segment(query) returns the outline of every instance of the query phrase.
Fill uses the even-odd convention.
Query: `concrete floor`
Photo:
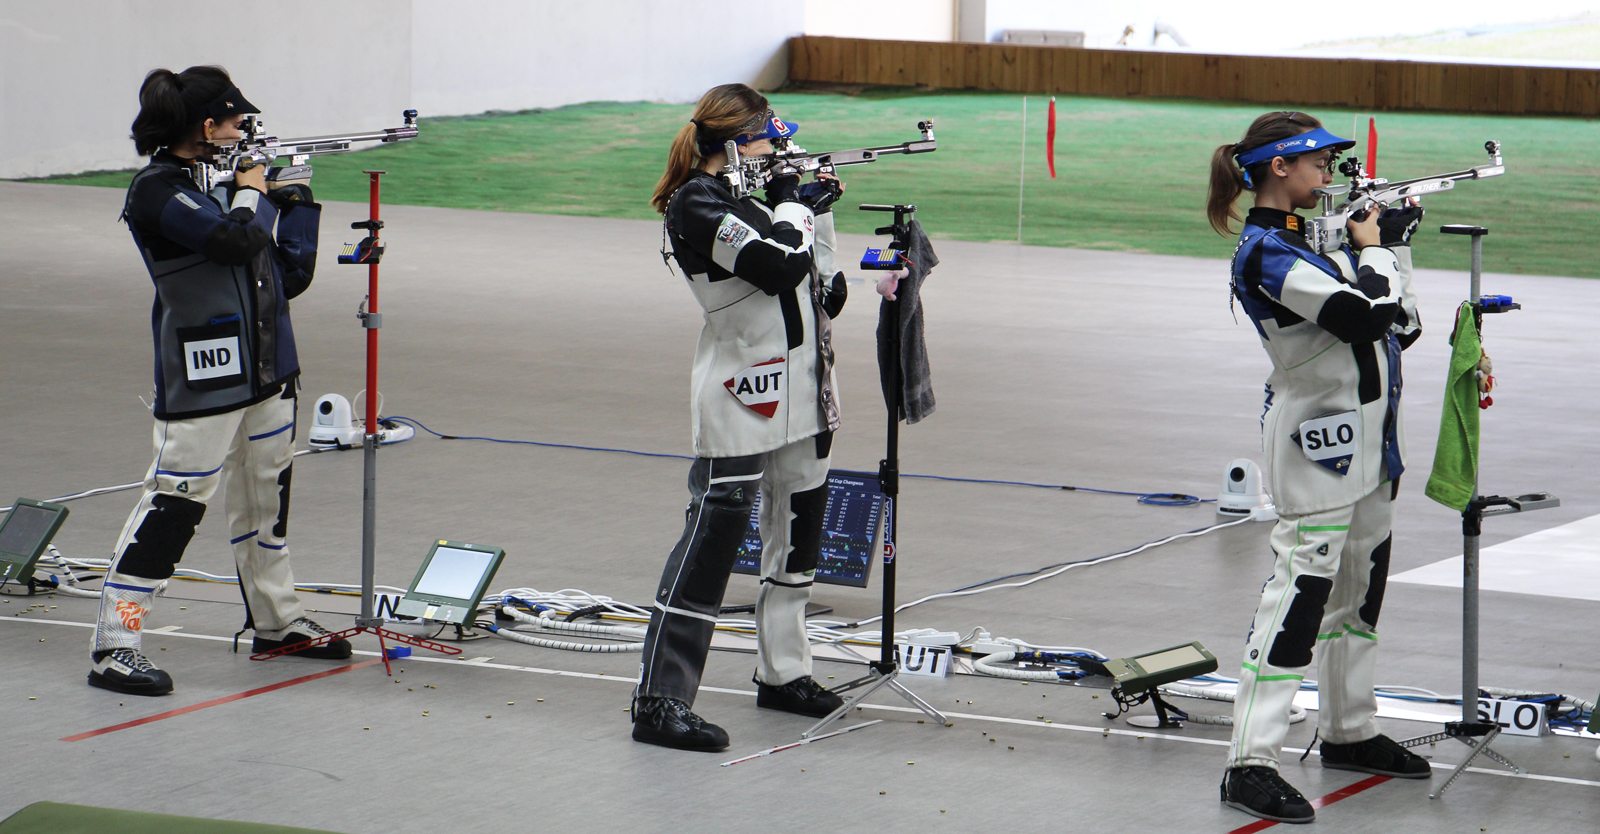
[[[23,615],[31,600],[0,603],[0,700],[9,724],[0,817],[40,799],[361,832],[439,830],[459,823],[662,830],[686,819],[714,832],[752,821],[767,830],[1020,830],[1231,831],[1252,821],[1216,802],[1227,731],[1199,725],[1158,735],[1100,718],[1107,700],[1086,689],[963,677],[909,680],[913,689],[956,715],[953,728],[924,724],[884,696],[860,715],[886,723],[728,768],[718,763],[796,739],[804,720],[754,708],[749,655],[714,652],[697,709],[732,732],[727,755],[691,755],[631,743],[625,714],[637,655],[577,655],[494,641],[466,646],[482,665],[413,657],[391,684],[378,667],[355,670],[79,742],[60,738],[336,668],[316,661],[250,662],[215,639],[238,629],[240,605],[167,599],[159,603],[146,644],[179,684],[173,697],[139,701],[84,686],[93,600],[56,599]],[[1224,261],[946,241],[925,295],[938,414],[901,434],[906,472],[1214,496],[1226,463],[1260,456],[1257,419],[1267,362],[1247,321],[1229,316]],[[447,432],[678,453],[688,452],[687,381],[700,311],[659,259],[660,227],[643,222],[387,207],[382,383],[387,409]],[[47,497],[139,479],[149,464],[149,281],[117,217],[121,194],[107,189],[0,183],[0,419],[0,497]],[[509,551],[497,587],[580,588],[630,601],[647,599],[682,520],[684,461],[421,437],[380,454],[380,583],[406,584],[433,538],[494,542]],[[1200,639],[1232,674],[1260,584],[1270,570],[1266,525],[1251,523],[1014,590],[930,603],[901,614],[900,626],[971,630],[1122,655]],[[1515,295],[1526,310],[1490,320],[1485,337],[1502,385],[1485,417],[1483,483],[1489,492],[1556,492],[1561,509],[1488,521],[1486,545],[1600,513],[1595,327],[1600,281],[1491,275],[1485,289]],[[1212,506],[1148,507],[1124,496],[910,479],[902,496],[900,598],[904,601],[997,575],[1109,552],[1214,522]],[[1320,831],[1595,831],[1600,778],[1592,740],[1507,738],[1497,746],[1540,778],[1516,779],[1470,772],[1439,802],[1421,784],[1389,782],[1323,809]],[[1406,355],[1410,472],[1403,483],[1393,571],[1459,555],[1459,518],[1421,495],[1434,443],[1452,310],[1467,288],[1464,273],[1425,272],[1417,276],[1427,333]],[[1589,633],[1595,602],[1494,592],[1483,595],[1483,682],[1593,697],[1600,673]],[[355,393],[362,385],[362,333],[354,317],[366,274],[332,258],[362,206],[328,204],[320,276],[295,307],[306,405],[325,392]],[[356,582],[360,536],[360,455],[335,452],[297,460],[292,545],[301,580]],[[1459,691],[1459,591],[1393,583],[1385,606],[1380,681]],[[876,298],[859,283],[836,329],[846,426],[835,446],[835,467],[870,470],[882,453],[883,424],[871,347]],[[57,543],[67,555],[105,557],[135,497],[128,492],[76,501]],[[184,566],[231,573],[221,511],[208,513]],[[1309,797],[1322,797],[1362,779],[1320,766],[1286,757],[1284,774]],[[815,597],[845,619],[877,613],[877,575],[868,591],[819,585]],[[770,797],[798,791],[817,797],[774,815]],[[1389,720],[1391,736],[1419,736],[1437,725]],[[754,579],[734,577],[729,604],[754,599]],[[827,662],[817,675],[853,678],[860,668]],[[1310,741],[1314,719],[1291,729],[1290,747]],[[1456,763],[1465,747],[1430,749],[1438,763]]]

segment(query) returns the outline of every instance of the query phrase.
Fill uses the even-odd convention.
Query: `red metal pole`
[[[365,433],[371,435],[378,432],[378,390],[377,385],[378,363],[378,328],[367,328],[366,394],[365,403]],[[363,171],[370,176],[369,203],[370,219],[377,222],[380,218],[380,185],[379,178],[385,171]],[[369,263],[369,278],[367,312],[372,315],[378,313],[378,263]],[[379,230],[375,228],[370,231],[374,238],[378,238]]]

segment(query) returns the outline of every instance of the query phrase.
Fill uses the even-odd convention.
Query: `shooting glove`
[[[769,205],[774,207],[784,202],[800,201],[800,178],[796,175],[779,175],[772,178],[765,187]]]
[[[811,207],[815,215],[821,215],[831,211],[832,204],[837,201],[844,191],[838,180],[819,180],[799,186],[798,197],[801,202]]]
[[[821,303],[821,307],[830,319],[837,318],[846,302],[848,293],[846,280],[843,272],[837,272],[830,283],[823,289]]]
[[[282,185],[268,190],[268,197],[280,211],[285,211],[295,206],[310,206],[320,208],[313,198],[312,192],[308,185],[299,182]]]
[[[1408,246],[1412,237],[1420,226],[1420,222],[1425,213],[1421,206],[1408,206],[1385,209],[1379,216],[1378,221],[1381,245],[1385,247]]]

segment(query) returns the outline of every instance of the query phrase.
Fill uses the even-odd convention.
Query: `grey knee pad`
[[[132,542],[128,545],[114,567],[118,573],[155,580],[163,580],[171,577],[206,510],[205,504],[173,495],[159,494],[152,498],[152,506],[141,522]]]
[[[1310,666],[1318,633],[1333,583],[1329,578],[1303,575],[1296,579],[1296,593],[1279,631],[1273,638],[1267,661],[1271,665],[1281,668],[1296,668]]]

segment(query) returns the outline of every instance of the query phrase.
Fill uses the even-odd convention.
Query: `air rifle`
[[[728,140],[725,146],[728,162],[720,174],[739,199],[764,187],[774,176],[833,173],[837,167],[874,162],[882,155],[927,153],[938,149],[933,130],[934,120],[930,118],[918,122],[919,140],[893,145],[818,153],[810,153],[787,139],[776,140],[774,154],[757,157],[745,157],[740,154],[736,141]]]
[[[244,137],[230,147],[218,148],[210,160],[201,160],[197,168],[202,181],[198,184],[206,191],[221,183],[232,181],[237,171],[260,165],[272,165],[278,158],[287,158],[290,164],[272,168],[268,173],[268,181],[284,183],[311,177],[311,167],[306,161],[312,156],[347,152],[369,143],[394,143],[414,139],[418,135],[417,110],[404,110],[402,127],[362,133],[283,139],[268,134],[262,121],[256,116],[247,116],[241,128]]]
[[[1345,230],[1351,215],[1371,209],[1380,210],[1387,205],[1453,189],[1457,182],[1482,179],[1502,175],[1505,171],[1498,141],[1490,140],[1483,145],[1491,159],[1490,163],[1455,172],[1395,182],[1368,176],[1358,158],[1352,154],[1339,165],[1340,172],[1351,178],[1350,184],[1317,189],[1313,192],[1321,198],[1322,215],[1311,219],[1308,239],[1316,251],[1326,254],[1337,250],[1344,242]]]

